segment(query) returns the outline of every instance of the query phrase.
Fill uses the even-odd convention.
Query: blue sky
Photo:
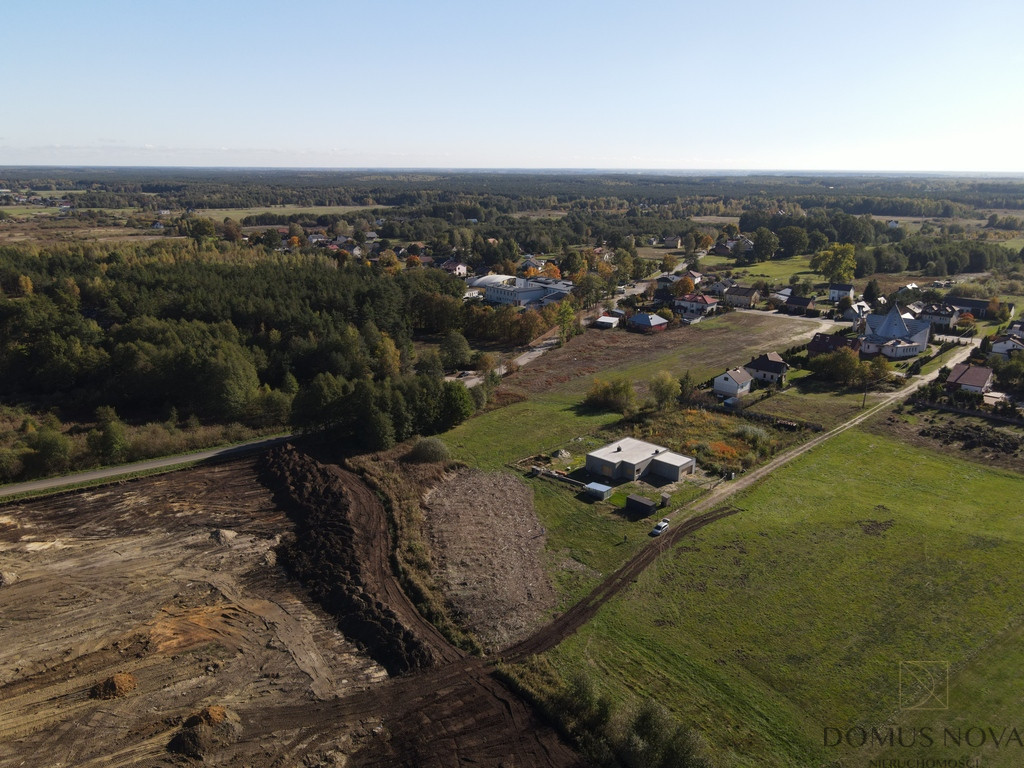
[[[6,3],[0,27],[4,69],[0,130],[0,165],[35,164],[362,167],[864,170],[1024,173],[1024,4],[1018,0],[845,2],[786,0],[651,1],[381,2],[182,0],[175,3],[51,0],[44,3]]]

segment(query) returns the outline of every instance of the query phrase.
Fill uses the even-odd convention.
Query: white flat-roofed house
[[[671,452],[667,448],[632,438],[627,437],[587,454],[586,461],[586,470],[592,474],[611,479],[637,480],[649,473],[670,481],[677,481],[685,474],[692,474],[696,465],[695,459]]]

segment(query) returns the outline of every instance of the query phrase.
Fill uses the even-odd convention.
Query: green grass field
[[[862,410],[863,394],[858,392],[802,391],[794,387],[748,405],[746,409],[756,413],[763,413],[786,419],[794,419],[819,424],[825,428],[830,429],[856,416]],[[866,401],[869,408],[878,398],[878,394],[869,392]]]
[[[965,752],[943,747],[876,749],[824,746],[824,728],[956,725],[1016,726],[1022,696],[1017,673],[1024,658],[1024,570],[1024,512],[1019,501],[1024,484],[1020,476],[905,445],[883,436],[850,430],[777,472],[769,480],[732,500],[741,513],[709,526],[664,555],[626,592],[605,606],[594,620],[550,654],[556,669],[588,669],[600,687],[619,701],[651,696],[703,733],[718,766],[869,766],[869,759],[958,758]],[[947,660],[951,670],[948,711],[901,711],[900,661]],[[1019,766],[1023,752],[990,747],[966,752],[981,755],[986,766]]]
[[[803,255],[785,259],[774,259],[745,266],[734,269],[734,277],[743,284],[748,284],[756,280],[766,280],[770,283],[788,285],[791,276],[796,275],[802,280],[809,279],[814,283],[826,282],[821,276],[811,271],[810,266],[810,255]]]

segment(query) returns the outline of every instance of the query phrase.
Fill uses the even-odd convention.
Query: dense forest
[[[656,172],[616,173],[608,172],[382,171],[177,169],[147,168],[8,168],[0,170],[0,188],[85,192],[84,206],[114,208],[242,208],[281,205],[323,206],[334,205],[389,205],[406,206],[455,202],[465,197],[493,199],[506,212],[573,206],[591,207],[678,203],[688,206],[691,216],[740,211],[758,201],[787,200],[805,207],[839,208],[853,214],[951,216],[972,208],[1024,209],[1024,180],[1009,177],[965,178],[942,175],[913,176],[902,174],[723,174]]]
[[[282,254],[221,244],[166,240],[147,246],[120,244],[54,248],[0,247],[0,395],[5,403],[29,404],[35,412],[53,410],[66,419],[90,421],[94,412],[102,424],[157,419],[239,422],[257,427],[293,424],[306,429],[328,428],[357,447],[382,447],[411,436],[444,430],[468,416],[477,405],[461,383],[443,381],[443,363],[437,354],[413,355],[412,334],[441,326],[450,332],[463,326],[462,282],[439,270],[406,270],[392,274],[354,262],[343,265],[323,254]],[[53,452],[54,431],[23,424],[24,440],[0,458],[0,472],[10,477],[25,469],[59,470],[66,456],[36,457],[40,449]]]

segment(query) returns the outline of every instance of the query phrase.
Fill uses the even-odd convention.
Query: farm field
[[[938,744],[886,750],[825,745],[825,728],[912,728],[954,726],[1016,726],[1019,712],[1015,670],[1023,658],[1024,575],[1016,565],[1024,555],[1020,475],[956,459],[956,454],[904,444],[878,425],[870,432],[852,429],[802,457],[731,502],[739,513],[698,531],[652,565],[630,589],[603,607],[595,619],[548,656],[558,669],[584,669],[599,687],[615,699],[654,698],[703,732],[718,766],[866,766],[869,759],[981,757],[985,766],[1019,766],[1020,750],[986,746],[964,750]],[[901,711],[900,661],[936,659],[950,664],[948,711]],[[924,694],[906,683],[904,697]]]

